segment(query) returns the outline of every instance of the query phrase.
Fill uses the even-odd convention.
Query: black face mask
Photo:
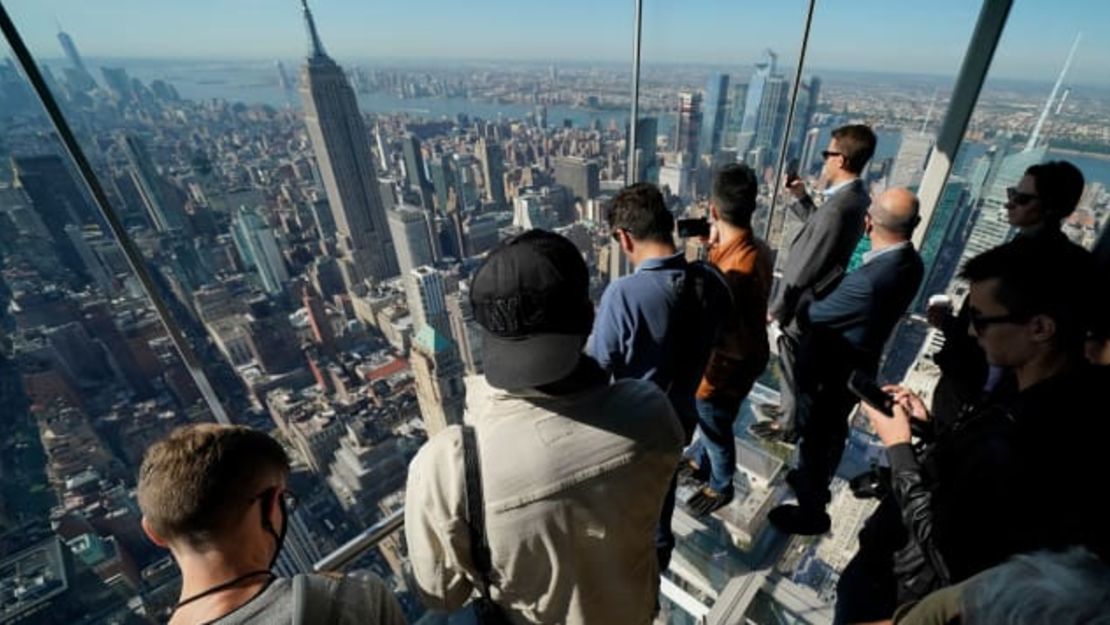
[[[275,539],[275,550],[269,564],[268,569],[272,570],[275,566],[282,549],[287,532],[289,523],[289,516],[284,497],[279,494],[278,501],[282,514],[282,528],[280,532],[276,531],[271,522],[266,508],[262,506],[262,526]]]

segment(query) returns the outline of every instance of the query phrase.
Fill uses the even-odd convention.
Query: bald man
[[[802,332],[795,369],[799,434],[799,466],[788,474],[787,481],[797,496],[798,505],[782,505],[772,510],[768,519],[782,532],[804,535],[820,535],[829,531],[830,519],[824,510],[830,499],[829,486],[842,456],[848,431],[848,417],[858,401],[846,386],[851,371],[860,369],[872,377],[876,375],[882,350],[892,331],[916,295],[923,277],[923,264],[911,241],[912,234],[919,221],[917,198],[907,189],[896,188],[885,191],[873,201],[865,216],[865,232],[871,243],[871,251],[864,256],[863,264],[845,277],[837,287],[820,300],[805,299],[799,307],[799,326]]]

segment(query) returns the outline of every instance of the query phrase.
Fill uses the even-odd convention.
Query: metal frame
[[[30,83],[78,173],[134,272],[189,373],[216,420],[224,425],[231,422],[209,381],[198,358],[174,319],[165,301],[161,296],[140,252],[129,236],[124,225],[111,206],[106,194],[55,99],[46,84],[38,67],[2,3],[0,3],[0,28],[22,70]]]
[[[335,572],[341,570],[368,550],[378,545],[387,537],[402,528],[404,524],[404,508],[396,511],[361,533],[320,560],[313,567],[315,572]]]
[[[921,223],[914,233],[913,242],[920,249],[931,222],[937,204],[950,175],[955,158],[962,141],[996,51],[1014,0],[984,0],[982,8],[962,63],[947,111],[941,125],[935,146],[928,161],[918,193],[920,204]]]
[[[817,0],[809,0],[806,18],[794,80],[792,87],[788,113],[778,156],[778,162],[776,167],[771,200],[768,211],[765,229],[763,238],[766,242],[770,238],[775,207],[782,184],[783,167],[784,167],[796,110],[797,95],[801,84],[814,12]],[[809,129],[803,129],[804,133]]]
[[[636,144],[636,128],[638,121],[638,107],[641,58],[642,12],[643,0],[634,0],[635,8],[635,16],[633,50],[632,87],[631,110],[628,137],[628,155],[626,163],[626,173],[625,180],[627,186],[636,182],[638,165],[635,158]]]

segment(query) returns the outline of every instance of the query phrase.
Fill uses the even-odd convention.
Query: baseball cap
[[[474,317],[482,329],[484,370],[490,386],[505,389],[532,388],[557,381],[572,373],[581,357],[584,340],[590,333],[593,319],[593,307],[588,295],[589,279],[588,270],[578,249],[566,238],[547,231],[531,230],[505,241],[488,256],[473,278],[470,291]]]

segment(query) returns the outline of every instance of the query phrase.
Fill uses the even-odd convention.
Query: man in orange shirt
[[[734,313],[726,322],[719,339],[710,356],[704,376],[697,392],[698,428],[701,434],[686,452],[686,467],[693,477],[709,482],[689,499],[688,504],[696,513],[707,514],[727,504],[732,498],[736,455],[733,427],[742,401],[766,366],[769,356],[766,317],[772,281],[772,259],[769,247],[752,233],[751,218],[755,210],[758,187],[757,177],[751,168],[742,163],[723,167],[716,176],[710,201],[710,209],[715,228],[714,240],[710,241],[709,259],[726,277],[734,304]]]

